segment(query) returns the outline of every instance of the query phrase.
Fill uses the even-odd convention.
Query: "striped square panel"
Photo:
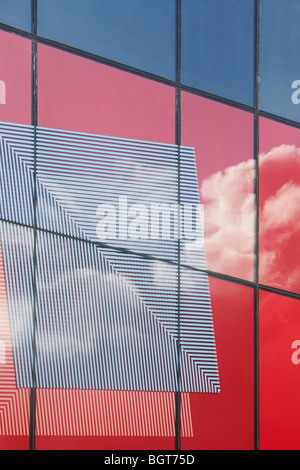
[[[209,285],[207,274],[180,268],[180,290],[178,290],[178,241],[176,237],[137,239],[123,237],[113,240],[103,240],[98,237],[99,205],[118,206],[121,197],[125,197],[129,206],[159,204],[176,205],[178,198],[178,158],[180,153],[181,203],[199,204],[194,149],[166,144],[131,140],[41,128],[36,128],[36,167],[32,155],[32,127],[1,124],[0,129],[3,143],[0,156],[2,182],[0,192],[1,218],[31,223],[29,215],[32,208],[32,194],[29,190],[35,168],[37,173],[37,226],[48,231],[37,231],[37,296],[36,301],[37,323],[36,348],[37,386],[44,389],[66,389],[169,392],[178,391],[177,370],[178,315],[180,314],[181,370],[183,392],[218,393],[220,388]],[[30,387],[30,360],[31,346],[30,328],[22,329],[22,355],[19,349],[19,329],[16,325],[30,325],[29,309],[20,309],[20,304],[27,305],[30,296],[32,267],[21,239],[21,232],[11,233],[12,228],[4,222],[1,226],[3,262],[11,327],[12,345],[14,351],[17,387]],[[193,252],[193,266],[206,270],[204,246],[200,244],[200,249]],[[181,261],[185,259],[185,241],[183,236]],[[170,262],[158,261],[157,257]],[[16,292],[20,298],[15,302]],[[20,197],[19,187],[24,197]]]

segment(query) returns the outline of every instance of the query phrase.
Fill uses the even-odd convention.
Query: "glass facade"
[[[261,449],[299,449],[300,433],[297,394],[300,339],[298,322],[300,291],[299,213],[300,201],[300,69],[296,59],[299,34],[300,3],[295,0],[89,0],[0,0],[0,449],[140,449],[144,450]]]

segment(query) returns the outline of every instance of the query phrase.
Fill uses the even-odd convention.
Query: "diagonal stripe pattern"
[[[33,224],[33,180],[34,160],[33,156],[34,152],[34,130],[31,126],[0,123],[0,152],[1,156],[0,161],[0,218],[29,225]]]
[[[15,369],[16,363],[21,371],[24,370],[24,361],[29,359],[22,356],[22,352],[28,348],[22,348],[22,336],[18,336],[18,331],[27,327],[22,323],[22,316],[18,318],[9,318],[9,309],[7,295],[7,290],[5,280],[1,242],[0,244],[0,435],[28,435],[29,423],[29,389],[21,388],[17,388],[16,384]],[[15,238],[19,229],[16,227],[11,227],[9,234],[10,238]],[[14,293],[16,303],[22,298],[23,294],[17,290]],[[24,230],[22,236],[23,241],[29,236],[28,230]],[[12,342],[12,337],[16,340],[17,335],[20,339],[14,343],[14,348]],[[17,287],[18,281],[13,284]],[[17,273],[11,273],[12,276]],[[10,331],[14,332],[13,336]]]
[[[41,436],[164,436],[174,436],[175,432],[175,400],[174,393],[141,392],[100,390],[60,389],[46,389],[37,390],[37,424],[36,435]],[[25,305],[22,299],[28,295],[23,289],[14,293],[14,297],[19,308],[12,309],[17,315],[10,327],[1,243],[0,246],[0,424],[0,436],[29,436],[29,389],[17,387],[14,364],[20,359],[14,358],[11,340],[11,328],[14,332],[13,337],[18,338],[18,330],[22,331],[26,326],[23,321],[30,316],[30,311],[24,316],[22,312]],[[18,244],[24,252],[28,252],[27,266],[30,261],[30,254],[32,250],[32,235],[30,230],[13,225],[1,223],[3,238],[7,237],[11,240],[11,244]],[[189,395],[182,393],[182,437],[188,437],[193,435]],[[26,292],[32,292],[31,286],[27,284]],[[18,280],[14,286],[21,288]],[[22,361],[28,361],[29,357],[23,357]],[[15,260],[14,266],[18,265],[20,261]],[[17,332],[14,325],[18,325]]]
[[[38,288],[37,292],[38,312],[38,352],[37,361],[39,387],[126,390],[176,391],[176,355],[178,303],[177,267],[108,249],[98,247],[92,244],[40,233],[38,240]],[[177,203],[177,190],[178,150],[176,146],[37,128],[38,220],[41,227],[97,243],[97,208],[100,203],[114,203],[119,195],[127,195],[128,203],[151,202],[173,204]],[[180,313],[181,317],[182,373],[182,391],[216,393],[220,390],[208,279],[206,275],[181,269]],[[7,207],[7,198],[13,199],[12,207],[18,207],[17,194],[5,180],[15,181],[14,175],[21,174],[28,187],[32,184],[32,155],[28,149],[28,137],[31,127],[14,127],[16,142],[10,137],[9,150],[1,151],[1,166],[10,170],[9,177],[3,174],[5,192],[1,190],[1,208]],[[184,146],[180,151],[182,179],[181,197],[184,202],[199,201],[195,164],[194,150]],[[122,247],[177,261],[177,240],[122,240]],[[19,247],[3,237],[8,293],[13,298],[13,283],[17,280],[10,275]],[[202,247],[193,254],[195,264],[202,269],[206,268],[204,248]],[[29,386],[25,375],[16,362],[18,386]],[[23,267],[16,266],[18,282],[23,283],[25,260]],[[24,202],[23,215],[30,213],[30,198]],[[6,136],[11,126],[1,124],[1,134]],[[10,315],[14,315],[14,302],[10,301]],[[15,211],[19,219],[22,215],[22,208]],[[120,246],[120,239],[114,244]]]

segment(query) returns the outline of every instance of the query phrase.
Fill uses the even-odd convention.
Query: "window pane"
[[[204,388],[201,392],[182,394],[181,400],[183,405],[188,397],[192,422],[192,428],[188,437],[182,437],[182,449],[225,450],[254,449],[254,334],[253,330],[254,322],[254,294],[253,289],[239,285],[215,279],[209,278],[209,290],[203,282],[199,292],[204,289],[209,293],[213,323],[219,381],[213,375],[212,362],[207,360],[206,371],[202,369],[201,375],[205,383],[212,386],[210,390]],[[202,355],[209,357],[209,345],[212,341],[212,334],[206,329],[210,326],[208,315],[209,301],[202,300],[202,308],[195,308],[193,315],[195,324],[202,322],[202,342],[204,334],[209,335],[206,339],[207,347],[202,349]],[[200,274],[184,270],[182,281],[189,278],[190,285],[199,286],[200,280]],[[181,296],[185,296],[185,285],[183,281],[181,292]],[[199,360],[194,362],[195,366],[199,364]],[[183,419],[185,410],[181,412]],[[182,422],[182,431],[184,426]]]
[[[253,114],[200,97],[190,93],[182,92],[182,144],[192,149],[196,163],[194,170],[198,181],[198,190],[203,211],[204,240],[200,231],[203,227],[199,227],[199,238],[191,242],[182,242],[181,260],[183,264],[214,271],[249,280],[253,280],[254,259],[254,181],[253,138]],[[186,182],[186,175],[181,176],[182,201],[185,197],[184,188]],[[185,156],[181,155],[183,170],[187,165]]]
[[[299,27],[300,17],[300,4],[298,0],[275,0],[271,2],[267,0],[261,0],[260,23],[260,108],[265,111],[293,120],[300,122],[300,94],[299,51],[300,31]]]
[[[266,292],[260,292],[260,423],[261,449],[267,450],[276,449],[282,450],[299,449],[300,418],[299,401],[299,389],[300,385],[299,366],[300,329],[299,324],[299,300],[297,300]]]
[[[300,190],[300,130],[268,119],[260,118],[260,155],[259,159],[260,175],[259,181],[260,213],[260,283],[290,291],[300,293],[300,270],[299,266],[300,256],[300,229],[298,223],[300,216],[299,194]]]
[[[29,445],[29,390],[32,385],[32,298],[33,293],[32,278],[32,268],[33,234],[31,230],[0,222],[0,410],[0,449],[28,449]]]
[[[174,393],[177,389],[177,348],[176,344],[178,309],[177,278],[177,267],[106,249],[99,248],[92,244],[63,237],[38,233],[37,348],[37,384],[38,388],[37,415],[37,448],[69,448],[122,449],[126,448],[173,449],[175,442]]]
[[[0,59],[2,66],[0,74],[0,218],[6,220],[28,224],[32,224],[33,206],[33,167],[34,133],[31,123],[31,41],[18,36],[0,31],[0,39],[2,46],[0,50]]]
[[[31,20],[32,10],[31,6],[32,0],[0,0],[0,22],[16,28],[31,32]]]
[[[175,79],[176,9],[176,0],[147,0],[142,2],[138,0],[90,0],[86,2],[79,0],[38,0],[38,31],[39,35],[104,57],[158,75],[171,79]]]
[[[0,30],[0,41],[1,43],[0,54],[1,67],[0,72],[0,121],[11,122],[22,124],[31,124],[31,70],[32,60],[31,41],[16,35],[9,33]]]
[[[103,65],[96,62],[43,45],[39,45],[38,54],[38,81],[39,85],[38,108],[39,126],[132,139],[162,142],[170,144],[175,144],[175,89],[152,80],[147,80],[136,75],[124,72],[116,68]]]
[[[220,390],[220,383],[214,331],[212,307],[211,306],[211,296],[208,276],[200,272],[190,270],[185,268],[180,268],[180,331],[181,353],[181,391],[186,392],[219,394]]]
[[[192,87],[252,106],[254,102],[255,26],[255,0],[226,0],[183,0],[182,5],[182,79],[183,83]]]
[[[175,92],[174,88],[48,47],[40,46],[38,58],[39,86],[39,124],[44,128],[39,128],[37,136],[38,144],[37,164],[39,183],[38,223],[41,227],[97,242],[101,242],[162,258],[177,260],[178,243],[174,238],[152,235],[152,207],[161,203],[177,205],[178,181],[178,151],[175,142]]]

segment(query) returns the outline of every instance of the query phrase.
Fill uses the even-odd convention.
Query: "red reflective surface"
[[[171,87],[89,60],[43,45],[39,45],[38,52],[38,117],[40,126],[56,128],[110,136],[154,141],[175,144],[175,89]]]
[[[182,449],[203,449],[207,450],[232,449],[254,449],[254,443],[254,309],[254,294],[252,289],[242,286],[210,278],[211,298],[220,380],[221,393],[217,394],[190,394],[190,401],[193,429],[193,437],[187,438],[182,437]]]
[[[300,289],[300,203],[300,130],[265,118],[260,118],[260,155],[259,160],[260,176],[259,180],[260,232],[260,283],[299,293]]]
[[[299,321],[300,301],[267,292],[260,292],[260,440],[262,449],[300,449],[300,416],[299,399],[300,377],[300,325]]]
[[[175,398],[173,393],[119,391],[46,389],[38,389],[37,394],[37,424],[36,441],[37,449],[102,449],[106,450],[129,449],[174,449],[175,443],[175,427],[174,410]]]
[[[13,34],[2,31],[0,31],[0,41],[1,45],[0,52],[0,61],[1,65],[0,72],[0,121],[27,124],[31,124],[31,68],[32,64],[31,41]]]
[[[200,196],[200,201],[204,206],[204,222],[205,246],[208,269],[253,281],[254,257],[254,172],[253,149],[253,118],[252,114],[186,92],[182,92],[182,144],[195,147]]]

